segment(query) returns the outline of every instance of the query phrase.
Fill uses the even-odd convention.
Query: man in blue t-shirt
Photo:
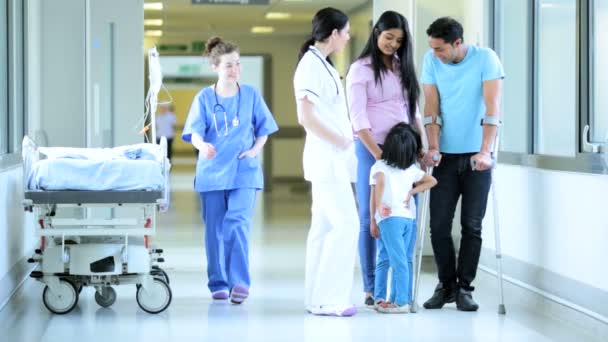
[[[481,231],[491,182],[492,150],[499,121],[500,95],[504,74],[502,66],[495,52],[487,48],[464,44],[462,25],[448,16],[434,21],[427,30],[428,39],[431,50],[425,54],[421,80],[425,96],[424,121],[429,141],[429,149],[425,156],[425,165],[434,167],[433,175],[439,183],[431,190],[430,209],[431,239],[438,271],[439,282],[432,297],[423,306],[428,309],[439,309],[446,303],[456,302],[457,309],[464,311],[475,311],[479,308],[472,297],[472,283],[476,274],[482,244]],[[451,233],[455,207],[462,196],[461,211],[462,236],[457,262]]]

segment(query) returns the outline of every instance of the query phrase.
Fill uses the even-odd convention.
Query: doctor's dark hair
[[[307,52],[310,45],[314,45],[315,42],[323,42],[329,37],[330,37],[334,29],[340,31],[348,24],[348,16],[340,10],[330,7],[319,10],[312,19],[312,30],[311,37],[302,45],[298,57],[299,61],[306,52]],[[327,56],[327,60],[331,65],[331,60]]]
[[[378,39],[382,32],[391,29],[401,29],[403,33],[403,40],[396,54],[399,58],[399,68],[398,72],[401,79],[401,86],[403,94],[407,94],[408,106],[408,115],[410,124],[414,122],[418,101],[420,94],[420,88],[414,64],[412,37],[407,20],[403,15],[394,11],[385,11],[380,17],[373,28],[367,43],[358,59],[370,57],[374,75],[375,83],[382,85],[382,74],[388,72],[387,68],[382,59],[383,53],[378,47]]]
[[[441,17],[436,20],[430,25],[426,31],[427,35],[433,38],[442,39],[449,44],[453,44],[456,40],[461,39],[464,43],[463,34],[463,28],[461,24],[453,18],[449,17]]]
[[[394,126],[389,132],[382,148],[382,158],[387,165],[400,169],[405,170],[416,162],[416,158],[420,153],[422,145],[420,135],[409,125],[402,122]]]
[[[234,52],[241,53],[237,45],[231,42],[225,41],[220,37],[214,36],[207,41],[203,55],[209,56],[210,62],[215,66],[219,65],[221,56],[227,54]]]

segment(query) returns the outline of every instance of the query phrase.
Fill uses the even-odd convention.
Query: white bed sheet
[[[40,152],[48,158],[40,160],[33,165],[27,180],[27,189],[52,191],[57,190],[80,190],[99,191],[118,190],[122,191],[135,190],[162,190],[164,186],[163,167],[159,145],[149,144],[138,144],[102,149],[68,148],[40,148]]]

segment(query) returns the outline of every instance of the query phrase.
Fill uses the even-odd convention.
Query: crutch
[[[418,297],[419,281],[421,270],[422,256],[424,239],[425,235],[425,230],[429,205],[430,193],[430,189],[424,192],[422,200],[419,220],[417,221],[418,225],[417,229],[418,233],[418,239],[416,247],[416,270],[413,281],[414,283],[413,298],[413,302],[410,308],[410,312],[414,313],[418,311],[418,305],[417,301]],[[427,172],[432,176],[433,167],[429,167]],[[432,160],[437,161],[439,157],[438,155],[434,155]]]
[[[493,212],[494,223],[495,239],[495,249],[497,266],[500,303],[498,309],[498,313],[504,315],[506,314],[506,308],[504,303],[503,280],[502,257],[500,239],[499,218],[498,197],[497,192],[496,169],[498,162],[498,148],[499,138],[497,129],[497,133],[494,146],[494,164],[492,168],[492,190]]]
[[[498,196],[496,174],[496,170],[498,163],[499,130],[497,129],[496,135],[493,148],[492,169],[492,182],[491,186],[492,192],[493,218],[494,223],[495,245],[495,251],[498,283],[500,302],[498,309],[498,313],[504,315],[506,314],[506,308],[504,303],[503,280],[502,259],[500,239],[499,219]],[[475,160],[471,160],[471,165],[474,170],[476,165]],[[500,125],[500,121],[497,126],[498,128]]]

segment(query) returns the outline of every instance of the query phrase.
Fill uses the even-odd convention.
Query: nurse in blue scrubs
[[[269,136],[279,129],[263,98],[254,87],[238,83],[241,70],[238,46],[214,36],[207,42],[206,49],[212,69],[219,75],[216,83],[203,89],[195,96],[182,133],[183,140],[191,143],[199,151],[194,188],[200,195],[202,206],[202,217],[205,224],[205,241],[208,266],[208,286],[215,300],[230,299],[232,303],[241,304],[249,295],[250,279],[248,253],[256,191],[263,189],[263,174],[258,156]]]

